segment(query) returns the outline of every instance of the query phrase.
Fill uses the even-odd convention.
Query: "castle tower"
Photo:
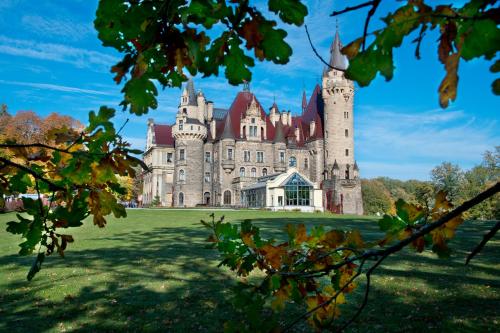
[[[324,170],[325,180],[330,180],[334,189],[332,199],[343,213],[362,214],[361,192],[360,181],[357,175],[358,170],[354,155],[353,107],[354,89],[353,82],[344,77],[348,64],[347,59],[341,52],[342,47],[338,31],[337,30],[331,49],[330,68],[325,69],[322,80],[322,96],[324,103]]]
[[[203,203],[204,141],[207,137],[207,128],[203,121],[204,111],[198,106],[198,102],[204,102],[204,98],[200,94],[196,96],[192,80],[189,80],[181,96],[181,101],[176,118],[176,122],[172,129],[172,134],[175,140],[175,170],[174,181],[175,185],[174,192],[174,206],[179,207],[193,207],[199,204]]]

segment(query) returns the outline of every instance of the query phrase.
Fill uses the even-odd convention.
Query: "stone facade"
[[[325,69],[321,87],[317,84],[308,102],[304,91],[300,116],[292,116],[290,111],[280,111],[275,102],[266,113],[254,94],[249,90],[248,85],[237,95],[229,109],[214,108],[214,103],[206,100],[202,92],[195,93],[193,80],[189,80],[182,94],[175,123],[171,125],[157,125],[151,118],[148,122],[147,142],[144,160],[151,170],[144,175],[143,205],[149,205],[157,200],[161,206],[192,207],[199,205],[218,206],[242,206],[241,190],[256,182],[258,177],[285,172],[292,167],[323,189],[323,205],[325,209],[341,213],[362,214],[361,188],[358,174],[359,170],[354,158],[354,141],[353,110],[354,88],[353,83],[344,77],[347,61],[340,52],[340,40],[337,32],[332,46],[330,65],[335,69]]]

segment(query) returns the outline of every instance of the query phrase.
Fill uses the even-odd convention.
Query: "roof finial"
[[[249,82],[247,80],[243,80],[243,91],[248,92],[250,91]]]
[[[336,19],[336,30],[339,31],[339,21],[337,16]]]

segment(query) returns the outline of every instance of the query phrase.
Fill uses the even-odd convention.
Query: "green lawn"
[[[64,260],[55,255],[47,259],[41,272],[30,283],[24,278],[34,258],[17,256],[19,237],[5,232],[5,223],[15,216],[11,214],[0,215],[0,332],[127,331],[201,332],[220,332],[226,319],[234,318],[234,312],[229,303],[229,287],[235,282],[230,272],[217,268],[217,252],[203,249],[207,231],[197,222],[208,215],[208,211],[150,210],[131,210],[125,220],[110,219],[106,229],[99,229],[88,223],[83,227],[67,231],[75,236],[76,242],[70,245]],[[387,260],[374,277],[370,302],[365,311],[349,331],[354,332],[420,332],[424,331],[447,332],[481,332],[498,330],[500,326],[500,242],[497,236],[468,267],[463,264],[465,255],[480,239],[492,222],[466,222],[451,246],[458,249],[450,260],[441,260],[431,253],[416,254],[406,251]],[[305,223],[309,226],[321,224],[337,228],[360,228],[370,239],[379,235],[375,219],[355,217],[335,217],[329,214],[277,213],[258,211],[224,211],[227,220],[236,222],[249,217],[262,227],[266,236],[278,235],[285,223]],[[307,325],[299,325],[297,331],[308,331]]]

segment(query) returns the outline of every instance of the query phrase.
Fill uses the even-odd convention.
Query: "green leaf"
[[[406,227],[408,225],[398,217],[396,215],[395,217],[385,214],[381,220],[380,219],[378,223],[381,230],[390,234],[395,234]]]
[[[456,38],[455,43],[459,44],[462,39],[463,43],[461,50],[461,57],[466,60],[470,60],[474,58],[483,56],[487,59],[492,59],[500,49],[500,30],[494,20],[486,20],[465,20],[459,21],[457,37]]]
[[[125,100],[119,105],[123,105],[125,109],[130,104],[130,112],[139,115],[146,114],[149,108],[153,109],[157,109],[157,102],[156,97],[158,94],[157,90],[153,82],[145,75],[138,78],[133,78],[128,81],[125,85],[122,91],[125,95]]]
[[[268,4],[269,6],[269,10],[279,15],[279,16],[285,23],[294,24],[298,26],[303,25],[305,17],[308,13],[307,7],[299,0],[269,0]]]
[[[243,51],[240,47],[241,42],[238,38],[234,37],[229,40],[229,48],[226,56],[224,60],[224,65],[226,66],[225,75],[228,80],[230,84],[236,85],[241,84],[244,80],[251,81],[252,74],[248,68],[254,66],[254,62],[253,58],[246,56]]]
[[[33,183],[30,176],[26,172],[19,170],[18,170],[14,176],[10,179],[10,192],[26,193],[28,188],[34,185],[33,184]]]
[[[261,46],[265,59],[269,60],[277,64],[284,64],[288,63],[289,59],[293,52],[290,46],[284,40],[287,35],[286,31],[282,29],[274,29],[275,22],[265,21],[260,24],[259,29],[263,36],[263,39],[261,43]]]

